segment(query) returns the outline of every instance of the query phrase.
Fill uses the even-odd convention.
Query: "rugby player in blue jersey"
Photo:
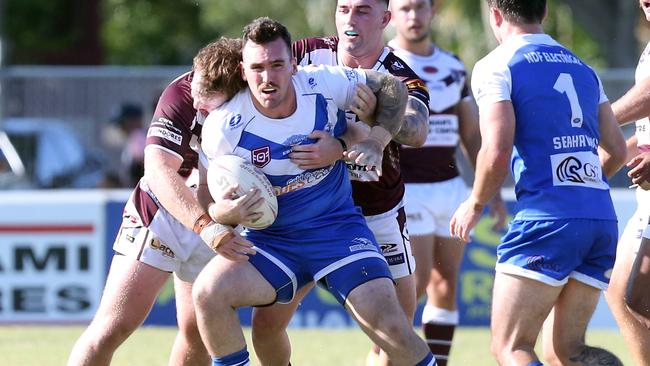
[[[477,163],[476,176],[470,197],[459,206],[450,224],[451,233],[469,241],[469,233],[481,216],[484,206],[499,188],[511,164],[517,198],[516,215],[498,248],[491,323],[493,353],[501,365],[542,365],[534,351],[540,329],[544,326],[543,346],[546,361],[552,365],[621,365],[620,360],[605,350],[585,345],[584,334],[602,291],[607,286],[614,262],[617,238],[617,222],[606,178],[625,160],[625,143],[599,79],[594,71],[571,52],[543,32],[542,21],[546,13],[546,0],[487,0],[491,28],[500,45],[475,65],[472,76],[472,87],[480,110],[480,128],[483,141]],[[612,158],[602,167],[600,148]]]
[[[309,136],[313,131],[322,131],[338,137],[348,128],[344,112],[352,106],[358,82],[367,85],[377,98],[377,110],[368,137],[348,148],[347,157],[359,165],[380,167],[384,148],[399,130],[407,99],[406,87],[395,77],[376,71],[329,66],[298,68],[291,54],[290,35],[284,26],[268,18],[258,18],[244,29],[242,72],[250,87],[210,114],[202,132],[203,162],[208,164],[226,154],[235,154],[250,161],[264,172],[278,192],[279,215],[273,225],[263,230],[245,230],[242,234],[256,246],[242,249],[248,260],[235,261],[219,256],[212,260],[200,274],[193,291],[200,333],[215,365],[249,365],[249,357],[235,309],[245,306],[263,306],[278,302],[290,302],[301,287],[316,282],[324,286],[349,311],[369,337],[386,351],[395,365],[435,365],[435,359],[425,344],[416,334],[398,302],[388,265],[362,215],[352,201],[351,186],[344,163],[340,160],[324,168],[302,169],[287,157],[294,146],[311,143]],[[266,151],[264,162],[252,158],[253,152]],[[233,119],[242,123],[224,123]]]

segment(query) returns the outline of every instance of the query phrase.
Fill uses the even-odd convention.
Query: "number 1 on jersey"
[[[566,95],[569,100],[571,111],[571,126],[579,128],[582,126],[583,120],[583,113],[581,108],[573,81],[572,76],[567,73],[561,73],[555,83],[554,89],[559,92]]]

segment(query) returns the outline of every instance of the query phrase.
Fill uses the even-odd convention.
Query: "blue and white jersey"
[[[333,165],[318,169],[304,170],[291,162],[288,155],[294,145],[314,143],[307,136],[315,130],[322,130],[338,137],[346,131],[345,111],[354,97],[357,82],[365,83],[366,78],[363,70],[331,66],[310,66],[304,68],[300,67],[292,79],[297,101],[297,109],[291,116],[281,119],[267,118],[257,110],[253,103],[249,90],[242,91],[208,116],[203,126],[201,163],[208,166],[204,160],[213,161],[223,155],[230,154],[237,155],[249,161],[263,172],[274,186],[278,200],[279,213],[273,225],[263,231],[269,233],[286,235],[304,230],[313,230],[324,227],[338,218],[349,219],[351,212],[363,220],[352,200],[351,185],[344,162],[339,160]]]
[[[608,101],[598,77],[594,71],[570,51],[545,34],[527,34],[511,37],[475,65],[472,80],[472,86],[480,111],[492,104],[502,101],[512,101],[516,122],[511,168],[516,183],[517,213],[515,219],[526,220],[548,220],[564,218],[616,219],[606,178],[603,174],[597,151],[599,140],[599,105]]]

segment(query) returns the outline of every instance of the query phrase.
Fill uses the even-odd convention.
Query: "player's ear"
[[[238,69],[240,73],[243,80],[246,81],[247,81],[246,75],[245,75],[244,71],[244,67],[243,62],[240,62],[239,65]]]
[[[297,74],[297,61],[295,57],[291,57],[292,72],[292,76],[293,75]]]
[[[390,22],[392,15],[392,14],[390,10],[386,10],[383,15],[382,18],[382,29],[384,29]]]

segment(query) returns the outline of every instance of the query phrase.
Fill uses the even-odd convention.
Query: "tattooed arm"
[[[375,122],[371,124],[371,129],[367,138],[360,143],[354,145],[344,154],[347,159],[360,165],[364,165],[369,169],[376,169],[379,175],[381,175],[380,169],[384,149],[388,144],[401,129],[408,96],[406,86],[398,79],[390,74],[382,73],[370,70],[365,70],[366,76],[366,84],[376,96]]]
[[[403,124],[397,135],[393,138],[396,142],[413,147],[420,147],[425,143],[428,132],[429,125],[428,121],[429,115],[428,107],[417,98],[409,96],[403,120]]]

